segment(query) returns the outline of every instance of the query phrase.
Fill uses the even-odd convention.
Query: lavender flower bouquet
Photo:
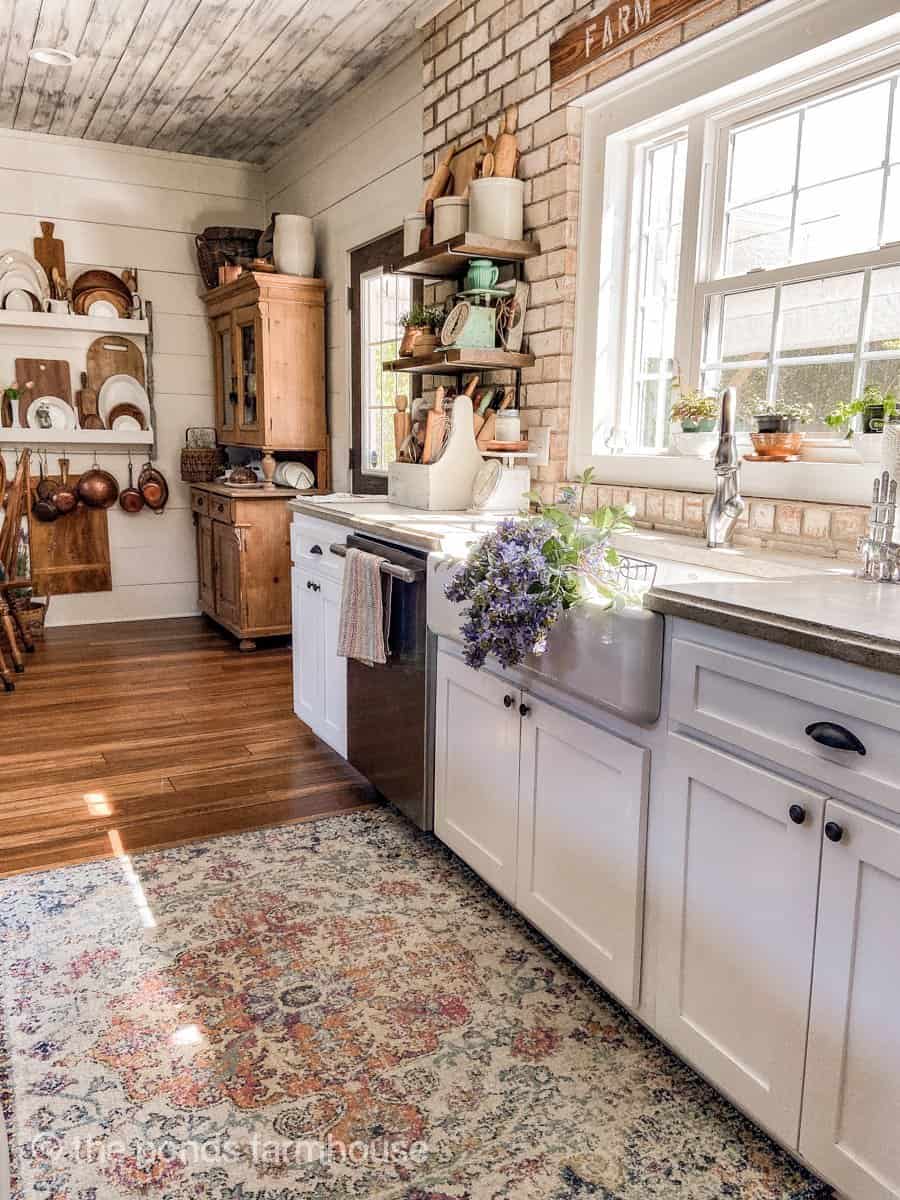
[[[630,509],[606,506],[587,516],[583,511],[584,488],[591,482],[590,470],[577,481],[582,492],[575,512],[560,507],[543,505],[534,493],[528,495],[538,511],[532,516],[506,519],[471,548],[466,561],[444,588],[447,598],[456,603],[466,603],[462,628],[465,661],[477,670],[492,654],[503,667],[517,666],[528,654],[544,652],[549,634],[562,613],[589,598],[613,607],[634,601],[605,575],[605,569],[617,566],[620,558],[608,540],[613,533],[631,530]]]

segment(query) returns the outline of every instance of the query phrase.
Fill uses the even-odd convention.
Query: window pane
[[[797,227],[792,258],[794,262],[808,262],[877,248],[883,180],[883,172],[879,170],[849,179],[825,184],[802,191],[798,198]]]
[[[798,144],[799,113],[791,113],[754,127],[736,132],[733,136],[729,199],[729,206],[739,205],[774,194],[790,192],[794,185]]]
[[[874,385],[879,387],[884,394],[892,393],[900,398],[900,358],[892,359],[870,360],[867,364],[865,378],[865,386]]]
[[[363,435],[362,470],[367,473],[385,473],[388,465],[396,456],[393,432],[393,417],[397,392],[408,394],[406,377],[384,372],[382,364],[397,358],[402,332],[399,322],[400,315],[409,309],[411,302],[411,281],[407,278],[374,271],[362,278],[361,316],[363,367],[362,373]]]
[[[884,228],[882,239],[882,245],[900,242],[900,164],[892,168],[889,176],[886,205]],[[898,120],[900,120],[900,105],[898,105]]]
[[[727,275],[740,275],[755,269],[776,267],[787,263],[790,249],[790,233],[793,202],[791,194],[751,203],[735,209],[728,216],[725,271]]]
[[[855,352],[858,337],[863,274],[856,274],[829,278],[807,283],[784,286],[781,298],[781,330],[779,354],[786,356],[801,355],[806,356]]]
[[[714,393],[725,387],[733,387],[737,390],[738,412],[738,430],[746,431],[750,429],[752,417],[766,397],[768,380],[768,370],[764,367],[758,368],[739,368],[708,371],[703,375],[704,392],[708,394]]]
[[[774,288],[711,298],[707,351],[704,357],[707,362],[745,362],[769,357],[774,309]]]
[[[869,329],[866,350],[871,351],[895,349],[900,350],[900,266],[872,271],[870,295]]]
[[[881,167],[884,157],[890,96],[890,83],[886,80],[876,85],[814,105],[807,109],[803,125],[799,184],[803,187]]]
[[[778,399],[791,403],[812,404],[815,416],[813,427],[827,428],[824,420],[826,415],[839,404],[852,398],[853,388],[854,363],[816,364],[790,366],[781,365],[778,369],[776,392]]]

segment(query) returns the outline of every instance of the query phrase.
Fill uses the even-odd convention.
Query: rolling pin
[[[421,461],[426,464],[431,462],[440,455],[443,444],[446,418],[444,412],[445,387],[440,386],[436,389],[433,407],[428,411],[425,432],[424,446]]]
[[[500,130],[493,147],[491,168],[494,177],[510,178],[515,177],[519,158],[519,150],[516,135],[518,116],[516,106],[510,106],[505,111],[501,121]]]
[[[398,394],[395,398],[396,411],[393,418],[395,447],[399,461],[401,449],[405,444],[410,433],[411,419],[408,410],[408,396]]]
[[[422,204],[422,211],[426,211],[428,202],[441,197],[445,194],[451,176],[450,165],[457,150],[457,145],[455,141],[447,151],[444,158],[436,167],[431,179],[426,187]]]

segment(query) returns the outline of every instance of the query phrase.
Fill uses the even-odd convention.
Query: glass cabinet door
[[[236,366],[235,362],[232,321],[230,315],[218,319],[213,323],[215,348],[215,368],[218,412],[217,417],[220,431],[226,433],[235,431],[238,399]]]
[[[238,367],[238,428],[242,431],[257,431],[260,427],[260,380],[258,369],[260,354],[260,343],[257,311],[253,308],[244,308],[235,312],[235,321]]]

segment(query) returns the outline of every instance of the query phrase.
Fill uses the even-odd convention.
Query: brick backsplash
[[[824,557],[856,559],[857,538],[866,533],[869,510],[864,506],[843,506],[797,501],[766,499],[748,499],[746,510],[735,529],[734,544],[788,553],[806,553]],[[587,486],[584,496],[585,512],[608,504],[633,506],[637,527],[700,537],[705,536],[705,523],[712,495],[654,488],[599,485]],[[562,500],[564,490],[572,485],[562,483],[553,488],[553,499]]]

